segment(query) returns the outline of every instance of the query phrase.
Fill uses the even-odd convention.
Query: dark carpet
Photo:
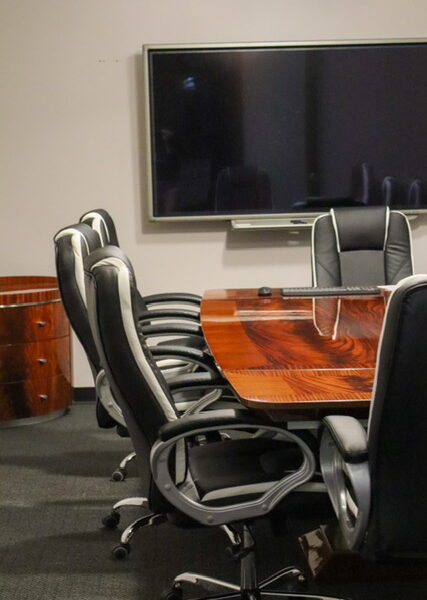
[[[113,430],[101,430],[96,426],[94,404],[78,403],[65,417],[46,423],[0,431],[0,600],[17,600],[53,599],[58,600],[159,600],[162,591],[169,586],[174,575],[183,571],[196,571],[237,582],[238,568],[225,554],[226,538],[218,529],[180,530],[169,524],[139,531],[132,541],[132,552],[127,560],[118,562],[111,557],[110,550],[118,541],[119,531],[141,513],[134,509],[123,511],[119,530],[107,531],[101,525],[101,519],[118,499],[140,494],[135,464],[130,466],[128,480],[119,483],[108,480],[112,471],[131,448],[129,440],[119,438]],[[310,585],[310,592],[320,591],[358,600],[418,600],[427,598],[427,576],[413,580],[389,570],[387,576],[379,569],[378,576],[368,583],[355,572],[346,581]],[[304,560],[298,549],[296,534],[314,528],[313,520],[301,519],[292,522],[286,535],[273,535],[269,521],[258,522],[255,527],[260,578],[292,562],[304,567]]]

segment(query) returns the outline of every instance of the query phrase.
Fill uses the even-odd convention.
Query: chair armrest
[[[349,463],[358,463],[366,461],[368,457],[367,435],[365,430],[359,421],[352,417],[346,416],[328,416],[323,419],[322,424],[329,432],[336,445],[337,448],[344,460]]]
[[[186,303],[194,305],[199,306],[201,301],[201,297],[199,295],[187,293],[159,293],[161,294],[155,294],[142,297],[146,305],[163,303],[165,302],[169,302]]]
[[[185,346],[161,344],[156,346],[150,346],[150,351],[152,355],[156,360],[167,359],[180,359],[191,363],[196,364],[213,373],[218,372],[212,356],[197,348],[193,348]],[[168,380],[168,386],[170,383]]]
[[[96,376],[95,384],[96,394],[99,400],[107,412],[116,422],[125,427],[126,425],[121,408],[119,406],[113,396],[104,369],[101,369]]]
[[[320,466],[328,494],[338,519],[345,544],[349,550],[358,550],[364,541],[369,518],[371,502],[371,485],[367,444],[367,436],[361,424],[355,418],[340,416],[328,416],[322,421],[323,428],[320,445]]]
[[[155,320],[164,319],[171,319],[171,318],[191,321],[194,322],[199,323],[200,319],[199,312],[194,311],[186,309],[174,308],[162,308],[158,309],[152,309],[143,311],[138,314],[138,322],[141,323],[147,322],[147,324]]]
[[[256,426],[257,428],[266,424],[261,421],[253,417],[243,410],[242,411],[226,409],[224,410],[217,410],[184,416],[177,420],[162,426],[159,431],[159,439],[164,442],[176,437],[185,437],[195,435],[194,433],[207,428],[215,430],[219,430],[227,426],[243,427],[244,426]]]
[[[155,337],[176,335],[185,336],[194,336],[203,338],[203,334],[200,325],[193,323],[165,323],[167,324],[145,325],[138,326],[138,330],[146,337]]]
[[[231,389],[229,382],[217,372],[206,372],[186,373],[175,377],[172,379],[168,380],[168,386],[171,392],[188,389],[215,389],[222,388]]]
[[[152,447],[150,460],[153,477],[158,489],[173,506],[191,518],[207,526],[221,525],[235,521],[248,520],[267,514],[291,491],[311,479],[315,470],[315,459],[310,449],[300,438],[281,428],[264,422],[251,416],[247,411],[223,410],[217,411],[213,410],[206,413],[200,413],[183,417],[165,425],[160,429],[159,438]],[[179,448],[185,438],[220,430],[222,434],[227,429],[260,430],[268,431],[277,441],[292,442],[299,446],[303,457],[302,464],[297,470],[287,474],[254,499],[228,505],[214,506],[204,504],[189,494],[185,484],[177,485],[170,471],[170,454],[174,447]],[[217,443],[228,443],[225,441]]]

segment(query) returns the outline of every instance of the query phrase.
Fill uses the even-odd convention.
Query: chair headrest
[[[94,209],[87,212],[80,217],[80,222],[88,224],[92,228],[99,234],[103,246],[104,246],[109,244],[119,246],[115,225],[113,220],[109,213],[104,209]]]
[[[331,209],[331,216],[335,229],[339,251],[364,250],[384,250],[388,228],[389,214],[389,207],[354,207],[350,208]]]
[[[54,242],[57,243],[64,238],[68,238],[73,244],[73,240],[80,239],[88,254],[92,252],[101,246],[101,241],[98,233],[86,224],[82,223],[76,223],[63,228],[56,233],[54,237]]]
[[[90,272],[97,264],[101,263],[104,265],[111,264],[112,266],[117,263],[117,261],[124,264],[129,270],[135,283],[135,277],[133,267],[130,261],[124,252],[118,246],[104,246],[106,247],[95,249],[84,261],[84,266],[85,270]]]

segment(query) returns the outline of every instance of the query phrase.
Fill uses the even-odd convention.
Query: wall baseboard
[[[95,388],[93,387],[75,387],[74,390],[74,402],[89,401],[95,401],[96,397],[95,392]]]

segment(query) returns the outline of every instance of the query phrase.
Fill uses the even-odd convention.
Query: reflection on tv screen
[[[334,206],[357,206],[384,205],[403,210],[426,208],[427,154],[427,43],[348,45],[297,47],[291,46],[199,49],[148,49],[153,196],[152,212],[155,217],[306,213],[322,212]]]

